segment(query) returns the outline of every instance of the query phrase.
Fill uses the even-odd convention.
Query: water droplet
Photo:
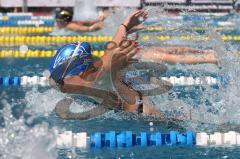
[[[28,49],[28,46],[26,45],[20,45],[19,49],[20,53],[27,53]]]
[[[154,130],[153,126],[152,128],[151,126],[150,131],[153,132]]]
[[[149,126],[153,126],[153,122],[149,122]]]
[[[42,74],[43,76],[48,78],[50,75],[50,71],[48,70],[44,70]]]
[[[144,18],[143,17],[139,17],[138,19],[140,22],[144,21]]]
[[[11,134],[11,137],[14,138],[15,136],[15,134]]]
[[[67,157],[70,159],[72,158],[72,156],[71,152],[68,152]]]

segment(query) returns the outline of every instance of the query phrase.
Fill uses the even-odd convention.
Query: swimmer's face
[[[56,19],[57,26],[59,27],[63,27],[67,25],[68,23],[68,22],[61,19]]]

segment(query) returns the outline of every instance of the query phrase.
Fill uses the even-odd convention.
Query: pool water
[[[98,131],[106,132],[111,130],[120,131],[130,130],[137,133],[143,131],[150,132],[154,131],[167,132],[171,130],[176,130],[182,132],[187,130],[212,132],[217,131],[227,131],[232,130],[239,131],[239,90],[238,92],[239,58],[237,53],[240,46],[237,41],[233,42],[227,42],[222,45],[222,42],[216,39],[212,39],[207,42],[198,43],[190,41],[186,41],[174,40],[161,42],[154,40],[147,42],[142,41],[144,46],[153,45],[179,45],[196,47],[201,48],[211,48],[220,52],[219,56],[221,60],[222,70],[214,65],[208,64],[191,66],[181,65],[172,66],[168,64],[168,72],[165,74],[178,76],[182,75],[189,76],[227,76],[231,78],[230,83],[226,86],[213,87],[209,86],[175,87],[169,92],[162,95],[151,97],[158,108],[164,110],[170,117],[179,116],[189,113],[189,109],[193,110],[193,119],[186,118],[184,122],[156,121],[146,118],[139,118],[132,114],[112,111],[100,117],[94,119],[83,121],[64,120],[59,118],[54,112],[55,104],[65,96],[67,96],[49,87],[34,86],[36,87],[1,87],[0,92],[0,134],[1,138],[0,143],[0,158],[16,159],[21,158],[28,159],[32,158],[37,159],[43,158],[47,159],[60,158],[58,159],[77,158],[119,158],[123,159],[128,158],[134,159],[143,158],[155,158],[182,159],[188,158],[197,159],[210,159],[214,158],[223,159],[232,159],[239,158],[240,151],[238,147],[202,147],[184,146],[140,147],[112,149],[108,148],[98,149],[77,149],[73,148],[63,149],[59,149],[54,146],[55,137],[54,133],[65,131],[92,133]],[[168,17],[157,17],[149,20],[148,24],[164,24],[181,28],[177,31],[147,32],[140,32],[139,35],[164,35],[168,34],[177,35],[185,34],[194,35],[209,35],[213,33],[217,38],[219,34],[235,35],[239,33],[238,24],[239,14],[231,14],[220,17],[207,17],[194,15],[188,16],[180,16],[178,22],[169,18],[167,22],[163,23]],[[34,76],[32,75],[43,76],[50,62],[50,58],[23,58],[19,59],[15,58],[8,58],[4,59],[0,59],[0,76]],[[216,32],[210,31],[199,32],[191,30],[185,30],[190,26],[198,26],[219,27],[219,21],[231,21],[235,25],[232,30]],[[86,101],[80,101],[80,105]],[[153,121],[153,125],[149,123]]]

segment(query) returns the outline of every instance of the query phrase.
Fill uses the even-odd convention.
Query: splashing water
[[[236,53],[237,47],[223,41],[219,33],[211,29],[200,34],[199,32],[193,30],[189,30],[188,26],[191,26],[192,21],[189,22],[191,23],[172,20],[175,22],[175,26],[180,26],[178,23],[184,24],[176,30],[172,31],[174,35],[185,35],[202,36],[206,36],[211,37],[209,41],[202,42],[190,41],[184,41],[181,39],[175,39],[161,42],[160,46],[180,46],[189,46],[202,49],[212,49],[216,51],[220,62],[218,65],[221,66],[221,69],[211,64],[197,65],[182,65],[170,66],[169,69],[176,68],[186,72],[187,71],[198,72],[200,71],[209,73],[210,72],[229,79],[230,81],[227,86],[221,86],[217,89],[213,88],[209,86],[204,86],[202,92],[201,90],[201,95],[196,95],[198,100],[202,102],[196,105],[195,101],[190,97],[179,99],[177,92],[173,92],[152,98],[157,108],[164,112],[171,117],[175,116],[182,119],[188,121],[185,128],[197,129],[199,125],[203,123],[208,124],[215,124],[219,125],[228,123],[240,125],[239,120],[240,115],[239,106],[240,101],[239,94],[239,84],[238,78],[240,69],[239,68],[239,64],[240,62],[239,57]],[[209,28],[210,22],[205,19],[199,25]],[[171,24],[171,19],[170,19],[163,25]],[[163,32],[153,34],[156,35],[161,34],[165,35],[165,31],[161,31]],[[186,89],[183,91],[190,91],[193,89]],[[194,125],[196,121],[198,124]],[[160,19],[154,19],[157,21]],[[199,76],[203,76],[200,73]],[[154,12],[153,10],[150,11]]]
[[[114,35],[116,31],[116,30],[118,27],[131,12],[133,12],[133,9],[121,8],[115,8],[114,10],[110,10],[111,13],[109,17],[106,18],[105,23],[106,24],[104,29],[102,31],[103,34],[106,35]]]
[[[185,128],[197,129],[201,123],[221,125],[227,123],[239,125],[240,112],[239,105],[240,101],[239,94],[240,83],[238,79],[240,72],[239,65],[240,61],[236,51],[238,48],[232,45],[222,42],[219,34],[212,30],[210,30],[204,34],[211,37],[210,41],[201,43],[177,40],[173,40],[164,42],[161,45],[165,46],[174,44],[179,45],[187,45],[194,46],[205,49],[211,48],[218,52],[218,55],[222,69],[218,69],[216,66],[207,64],[201,65],[187,65],[176,65],[177,68],[186,71],[190,70],[195,71],[209,72],[214,73],[228,77],[230,79],[230,83],[225,87],[221,87],[217,90],[208,86],[204,86],[204,91],[199,98],[200,101],[208,101],[209,104],[202,102],[196,106],[192,98],[179,99],[176,92],[167,93],[160,96],[151,97],[154,103],[155,103],[157,108],[164,112],[170,117],[183,119],[187,121]],[[36,159],[50,159],[57,158],[57,153],[55,139],[57,132],[60,131],[57,127],[50,128],[48,124],[43,122],[29,127],[37,117],[50,117],[57,102],[65,96],[54,89],[52,89],[42,92],[35,88],[27,92],[24,99],[26,103],[26,108],[23,112],[31,116],[26,119],[23,115],[18,119],[13,116],[12,107],[13,104],[10,104],[5,100],[0,101],[4,106],[0,113],[3,118],[3,125],[0,129],[0,158],[12,159],[19,158],[29,159],[34,157]],[[199,35],[199,33],[192,31],[186,31],[185,29],[192,25],[179,21],[172,21],[168,19],[166,25],[172,26],[175,22],[176,26],[182,26],[172,34],[178,34]],[[77,112],[85,109],[89,104],[88,102],[80,100],[80,104],[75,104],[70,108]],[[116,29],[110,25],[117,25],[116,21],[120,22],[119,18],[113,18],[111,23],[111,18],[106,21],[112,29]],[[123,13],[120,11],[115,13],[115,17],[123,17],[123,15],[127,15],[130,10]],[[111,112],[104,114],[106,118],[113,117],[115,114]],[[208,22],[201,24],[204,26],[208,26]],[[1,96],[5,97],[6,93],[1,93]],[[111,32],[107,28],[105,31]],[[153,10],[150,11],[156,15]],[[168,18],[162,16],[165,20]],[[189,88],[184,91],[190,90]],[[158,17],[154,18],[158,20]],[[168,68],[174,68],[173,66]]]
[[[97,18],[98,16],[98,15],[95,4],[95,0],[90,0],[92,1],[86,0],[77,0],[75,1],[74,14],[73,19],[77,21],[86,20],[93,20]]]
[[[0,129],[0,159],[15,159],[19,158],[30,159],[32,158],[37,159],[56,159],[59,154],[56,143],[56,138],[59,133],[63,131],[63,129],[59,128],[55,125],[53,127],[49,125],[48,121],[44,122],[43,117],[46,119],[52,118],[52,113],[55,107],[56,103],[60,100],[65,97],[65,95],[53,89],[49,89],[44,91],[40,91],[36,88],[32,88],[31,90],[27,91],[25,95],[24,102],[26,106],[20,117],[16,118],[13,111],[13,106],[19,104],[17,101],[12,101],[10,105],[5,99],[1,100],[1,105],[3,105],[3,109],[0,112],[0,116],[2,116],[1,123],[2,127]],[[71,106],[70,111],[75,112],[81,112],[87,110],[91,107],[97,106],[92,103],[86,101],[82,98],[77,98],[77,104],[76,102]],[[72,152],[67,153],[67,157],[72,158],[76,156],[72,148]],[[8,95],[4,91],[1,95]],[[22,99],[20,103],[24,103]]]
[[[56,89],[52,89],[42,92],[42,93],[38,91],[38,90],[34,88],[26,93],[25,97],[27,109],[26,108],[25,112],[31,114],[33,117],[38,116],[49,116],[49,112],[50,113],[54,110],[55,106],[58,101],[59,100],[64,97],[60,92],[55,90]],[[36,100],[37,99],[39,100]],[[40,106],[42,107],[39,107]]]
[[[31,128],[26,125],[24,117],[17,118],[13,117],[11,109],[11,105],[9,105],[5,99],[0,102],[5,106],[0,113],[3,117],[5,126],[2,128],[0,128],[0,158],[5,159],[15,159],[20,158],[29,159],[33,158],[38,159],[46,158],[44,159],[54,159],[57,157],[56,148],[55,137],[59,129],[55,128],[49,129],[47,123],[43,123],[35,126]]]

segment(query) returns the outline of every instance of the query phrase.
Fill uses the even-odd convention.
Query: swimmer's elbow
[[[75,27],[75,31],[93,31],[91,27],[85,26],[80,26],[76,28]]]
[[[79,27],[78,29],[77,27],[75,31],[86,31],[90,32],[91,31],[95,31],[95,29],[91,27]]]
[[[91,26],[87,28],[89,29],[86,31],[96,31],[97,29]]]
[[[95,31],[99,30],[103,28],[104,27],[97,24],[99,23],[95,24],[91,26],[88,27],[89,30],[87,31]]]
[[[74,31],[89,31],[90,27],[85,27],[77,25],[72,26],[74,25],[70,25],[66,27],[68,29]]]

